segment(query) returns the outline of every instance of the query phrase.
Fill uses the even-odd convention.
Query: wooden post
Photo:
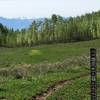
[[[96,49],[95,48],[91,48],[90,51],[90,62],[91,76],[91,100],[97,100],[97,78],[96,71],[97,73],[96,68]]]

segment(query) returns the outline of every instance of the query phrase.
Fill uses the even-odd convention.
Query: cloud
[[[9,17],[26,17],[30,18],[35,17],[50,17],[53,13],[68,17],[69,16],[75,16],[83,14],[89,12],[100,10],[100,0],[0,0],[0,16]]]

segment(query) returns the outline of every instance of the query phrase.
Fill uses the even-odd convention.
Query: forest
[[[1,24],[0,25],[0,47],[29,47],[41,44],[45,44],[60,43],[65,43],[81,41],[90,40],[100,38],[100,11],[96,11],[98,12],[87,13],[87,14],[75,17],[73,17],[63,18],[62,16],[54,14],[50,17],[52,18],[46,18],[42,21],[40,21],[34,20],[31,25],[27,29],[17,30],[9,29],[5,26]]]

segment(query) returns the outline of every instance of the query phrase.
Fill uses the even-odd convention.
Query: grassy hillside
[[[73,83],[65,85],[63,88],[55,92],[52,96],[48,97],[48,99],[46,100],[56,100],[58,98],[62,100],[90,100],[91,99],[90,96],[90,92],[91,94],[90,89],[90,80],[89,82],[90,77],[86,77],[84,78],[83,78],[73,81]],[[100,100],[100,74],[98,74],[97,82],[98,80],[97,89],[98,89],[97,92],[97,100]]]
[[[89,50],[92,46],[93,47],[97,48],[98,58],[98,70],[100,70],[100,55],[99,57],[100,51],[100,39],[97,40],[82,42],[62,44],[44,45],[38,46],[31,48],[0,48],[0,98],[3,97],[8,99],[9,100],[27,100],[40,93],[47,90],[48,86],[52,85],[55,82],[61,80],[66,80],[74,77],[79,76],[84,73],[88,73],[90,71],[88,66],[89,60],[88,62]],[[63,96],[63,100],[67,98],[67,100],[79,100],[82,96],[83,100],[88,100],[89,97],[88,92],[83,89],[87,90],[89,85],[89,78],[87,77],[83,77],[75,81],[74,79],[71,84],[67,85],[63,85],[65,86],[59,90],[56,91],[52,96],[48,97],[48,100],[54,100],[57,96],[62,98]],[[100,75],[98,75],[98,83],[100,82],[99,77]],[[76,91],[77,89],[79,90],[76,96]],[[98,95],[100,95],[100,93],[98,89]],[[84,94],[80,94],[82,90]],[[17,77],[21,76],[20,77],[20,78]],[[69,92],[68,93],[68,94],[65,93]],[[99,88],[99,84],[98,87]]]
[[[92,47],[94,47],[98,49],[98,53],[100,50],[100,39],[96,40],[83,42],[69,43],[61,44],[45,45],[38,46],[31,48],[0,48],[0,65],[1,65],[0,67],[5,66],[3,65],[9,66],[10,62],[11,64],[14,63],[24,63],[31,64],[46,63],[51,62],[62,61],[67,58],[70,58],[83,55],[89,55],[89,49]]]

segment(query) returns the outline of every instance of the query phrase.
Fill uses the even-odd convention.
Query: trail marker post
[[[97,78],[96,71],[97,73],[96,68],[96,49],[95,48],[91,48],[90,51],[90,62],[91,76],[91,100],[97,100]]]

